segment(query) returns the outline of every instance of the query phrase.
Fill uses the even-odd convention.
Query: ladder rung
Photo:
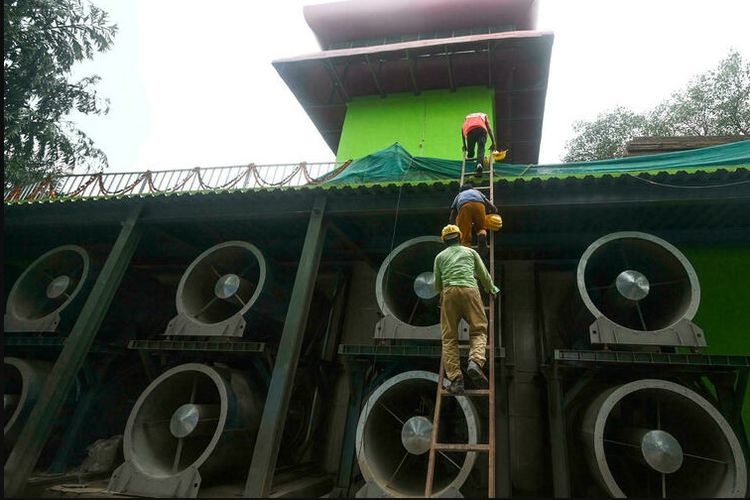
[[[488,190],[492,187],[490,186],[478,186],[480,187],[476,187],[473,189],[480,190]]]
[[[435,450],[446,451],[471,451],[488,452],[490,448],[488,444],[473,444],[435,443],[434,446]]]
[[[490,395],[489,389],[478,389],[476,390],[466,390],[461,394],[456,396],[471,396]],[[455,395],[446,391],[441,391],[441,395],[446,396],[453,396]]]

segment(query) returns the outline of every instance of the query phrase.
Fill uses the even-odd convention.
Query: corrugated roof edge
[[[52,203],[86,202],[121,199],[126,200],[136,199],[206,195],[217,195],[233,193],[266,192],[281,192],[314,190],[327,191],[339,191],[359,189],[428,185],[448,185],[459,182],[458,178],[410,181],[396,181],[365,183],[339,184],[325,184],[264,188],[251,188],[207,190],[180,192],[164,192],[88,197],[63,197],[7,202],[4,206],[13,206]],[[653,176],[664,174],[671,176],[688,174],[709,173],[720,171],[733,172],[739,170],[745,170],[750,171],[750,164],[746,165],[707,167],[697,167],[675,170],[657,170],[634,173],[628,172],[613,172],[581,173],[565,175],[520,176],[498,176],[496,183],[522,183],[532,181],[545,181],[549,180],[599,178],[605,177],[616,178],[626,176],[632,177]]]

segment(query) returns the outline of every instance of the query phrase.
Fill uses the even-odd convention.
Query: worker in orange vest
[[[461,133],[463,146],[462,149],[466,155],[466,159],[473,159],[476,145],[477,153],[476,175],[481,175],[483,170],[483,166],[487,136],[488,134],[492,142],[489,150],[495,150],[495,146],[496,142],[486,114],[481,112],[476,112],[466,116],[463,124]]]

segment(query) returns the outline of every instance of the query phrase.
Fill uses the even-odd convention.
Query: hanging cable
[[[651,180],[635,175],[628,173],[623,174],[650,184],[662,187],[665,187],[681,189],[702,189],[717,188],[730,187],[750,183],[750,179],[735,182],[710,185],[679,185],[663,183]]]

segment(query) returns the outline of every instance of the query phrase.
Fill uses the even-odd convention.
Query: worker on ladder
[[[460,358],[458,342],[458,325],[461,317],[469,324],[470,342],[469,361],[466,373],[479,385],[485,388],[488,380],[483,371],[486,358],[486,351],[488,322],[475,275],[488,293],[495,294],[499,292],[478,253],[473,249],[459,244],[462,233],[458,226],[450,224],[443,228],[441,238],[447,247],[436,256],[434,263],[435,288],[441,293],[441,314],[442,354],[446,375],[449,380],[448,391],[452,394],[461,394],[464,390],[464,383],[460,365]]]
[[[458,226],[461,232],[461,245],[472,247],[472,229],[477,232],[477,246],[481,254],[485,255],[488,249],[487,238],[486,215],[498,213],[498,209],[482,192],[478,190],[470,183],[464,183],[461,187],[451,206],[449,217],[449,224],[454,224]]]
[[[461,133],[463,146],[464,160],[474,158],[475,146],[477,155],[476,174],[481,175],[483,171],[484,163],[485,147],[488,134],[492,142],[489,150],[494,151],[496,142],[486,113],[476,112],[466,116],[464,120]]]

